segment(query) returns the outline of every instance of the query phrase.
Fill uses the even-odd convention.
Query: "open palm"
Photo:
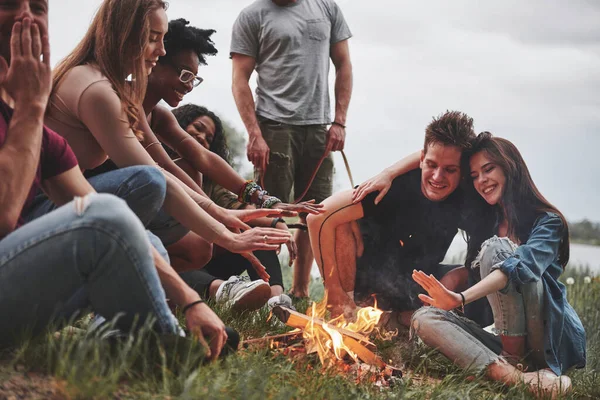
[[[418,296],[420,300],[429,305],[446,310],[451,310],[461,305],[462,298],[459,294],[449,290],[432,275],[427,275],[421,271],[413,270],[412,278],[428,293],[428,295],[420,294]]]

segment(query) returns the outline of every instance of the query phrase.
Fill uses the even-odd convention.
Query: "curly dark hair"
[[[198,118],[202,116],[207,116],[212,119],[215,125],[215,132],[213,140],[210,146],[210,150],[218,155],[231,165],[230,158],[230,153],[223,130],[223,126],[219,117],[205,107],[192,104],[187,104],[172,110],[173,113],[182,129],[186,130],[188,126]]]
[[[166,55],[159,58],[158,62],[163,63],[168,63],[172,57],[180,51],[192,49],[198,57],[201,65],[206,65],[206,60],[205,56],[210,55],[215,56],[217,53],[214,43],[210,37],[217,31],[210,29],[201,29],[188,25],[190,21],[180,18],[169,22],[168,32],[165,36],[164,42]]]

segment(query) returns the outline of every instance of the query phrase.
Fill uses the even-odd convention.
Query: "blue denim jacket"
[[[564,270],[558,262],[558,254],[563,228],[563,223],[560,217],[553,213],[543,213],[534,224],[528,241],[517,248],[514,255],[503,262],[500,268],[516,286],[537,281],[541,279],[544,287],[544,341],[545,359],[549,367],[558,375],[572,367],[583,368],[586,362],[586,340],[585,331],[578,316],[567,300],[565,286],[558,279]]]

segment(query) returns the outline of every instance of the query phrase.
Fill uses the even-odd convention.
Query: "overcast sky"
[[[412,1],[386,0],[337,0],[354,35],[350,41],[351,55],[354,69],[354,89],[348,117],[346,150],[356,182],[363,181],[403,156],[421,147],[425,128],[432,117],[450,109],[464,111],[474,118],[477,131],[488,130],[515,143],[521,151],[541,192],[572,221],[585,217],[600,222],[600,48],[600,1],[592,0],[507,0],[500,2],[461,0]],[[231,64],[228,55],[232,24],[241,9],[252,0],[172,0],[168,11],[169,19],[185,17],[196,27],[217,29],[213,37],[219,51],[199,73],[206,80],[183,100],[206,106],[239,128],[243,128],[231,94]],[[101,0],[51,0],[50,5],[50,29],[53,63],[57,62],[71,51],[84,34]],[[336,155],[338,187],[349,187],[340,155]]]

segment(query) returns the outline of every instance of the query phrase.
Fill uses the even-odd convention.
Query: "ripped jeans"
[[[129,332],[137,318],[143,321],[150,317],[156,320],[155,327],[158,332],[177,335],[179,328],[175,318],[168,307],[150,251],[148,238],[141,222],[123,201],[112,195],[104,194],[92,194],[73,201],[24,225],[0,240],[0,347],[11,345],[24,338],[42,333],[50,324],[59,325],[89,308],[109,319],[119,316],[116,327]]]
[[[414,313],[410,330],[429,346],[437,349],[461,368],[481,372],[490,364],[501,359],[502,344],[499,337],[488,332],[472,321],[452,312],[430,307],[423,307]],[[543,285],[540,281],[516,287],[510,280],[504,288],[487,296],[494,315],[495,333],[504,336],[527,336],[528,360],[537,365],[543,364],[544,344],[544,333],[543,314],[544,300]],[[517,246],[508,239],[495,236],[483,243],[480,253],[473,263],[473,268],[479,267],[482,279],[501,266],[503,261],[512,256]]]

